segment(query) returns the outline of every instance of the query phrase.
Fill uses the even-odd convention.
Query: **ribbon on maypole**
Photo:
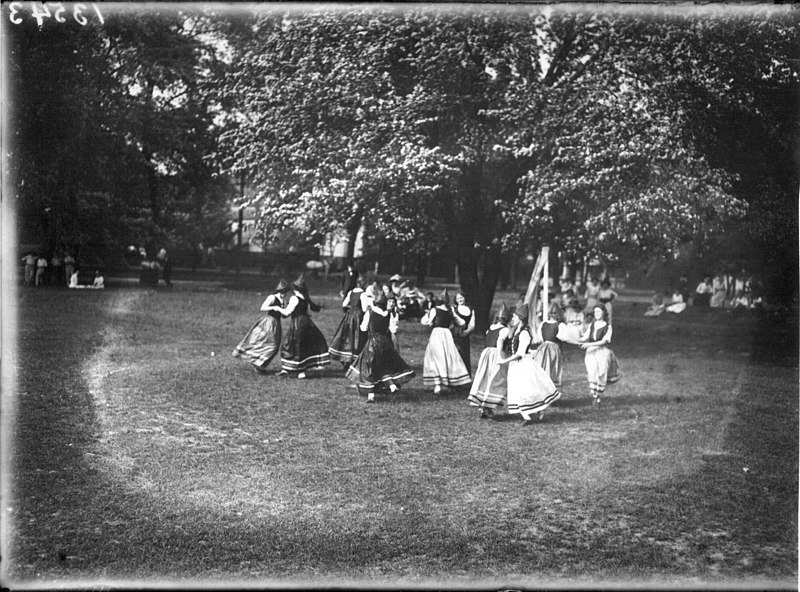
[[[543,292],[543,310],[548,310],[548,295],[549,288],[542,291],[539,288],[540,283],[543,276],[549,279],[549,247],[546,246],[541,249],[532,273],[526,293],[524,301],[529,306],[528,317],[529,326],[533,332],[539,331],[539,323],[537,315],[537,308],[540,292]]]

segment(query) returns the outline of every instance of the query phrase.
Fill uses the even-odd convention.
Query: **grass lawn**
[[[617,304],[613,348],[624,370],[621,382],[610,386],[600,408],[591,408],[581,350],[567,345],[563,397],[538,425],[521,428],[521,421],[482,421],[466,401],[467,388],[436,398],[422,386],[422,360],[429,330],[417,323],[401,322],[401,353],[418,374],[399,394],[369,406],[347,383],[338,363],[306,380],[258,375],[230,352],[255,320],[265,292],[200,288],[150,291],[135,288],[82,291],[21,289],[10,309],[18,324],[18,348],[2,362],[17,373],[15,395],[3,392],[6,427],[3,567],[6,585],[14,587],[81,583],[250,582],[262,585],[412,585],[518,587],[632,585],[797,587],[798,405],[797,323],[692,308],[682,315],[644,318],[645,305]],[[333,284],[311,283],[311,294],[326,307],[313,318],[329,340],[342,316]],[[472,357],[476,368],[483,338],[474,338]]]

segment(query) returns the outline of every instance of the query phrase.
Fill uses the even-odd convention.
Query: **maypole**
[[[524,301],[529,306],[528,316],[529,326],[533,332],[538,331],[538,320],[536,312],[540,290],[539,289],[540,282],[542,277],[549,278],[549,246],[542,247],[533,270],[526,293]],[[548,310],[548,305],[549,289],[545,289],[543,297],[543,310]]]

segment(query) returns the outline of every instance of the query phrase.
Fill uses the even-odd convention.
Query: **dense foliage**
[[[780,125],[782,116],[796,122],[796,113],[773,114],[759,103],[776,92],[797,93],[797,21],[793,14],[749,11],[718,14],[674,11],[648,13],[544,7],[517,9],[473,8],[463,13],[434,7],[397,10],[368,7],[339,12],[328,9],[272,11],[255,15],[246,35],[233,39],[236,65],[222,92],[236,104],[223,138],[229,171],[251,175],[261,189],[255,200],[262,209],[265,231],[287,225],[312,230],[356,229],[365,219],[375,231],[414,250],[449,254],[457,261],[463,288],[484,315],[496,285],[501,252],[548,245],[576,257],[595,255],[610,259],[635,254],[640,260],[672,258],[687,241],[707,250],[730,223],[761,205],[734,162],[718,149],[719,133],[708,124],[716,117],[759,113],[760,121]],[[784,161],[798,157],[795,145],[788,145]],[[784,190],[797,185],[792,176]]]
[[[23,237],[45,236],[51,244],[168,242],[187,245],[220,236],[229,203],[243,179],[256,189],[249,199],[261,212],[259,231],[268,240],[289,230],[312,239],[334,231],[355,236],[360,227],[409,254],[445,256],[457,263],[462,286],[485,320],[505,255],[534,251],[545,244],[576,262],[593,255],[608,260],[665,261],[689,252],[701,265],[764,272],[775,299],[791,299],[797,262],[799,40],[797,12],[788,7],[662,8],[657,11],[593,6],[296,6],[114,7],[102,24],[27,20],[8,28],[8,121],[14,132],[5,170],[15,190]]]
[[[16,17],[21,23],[7,26],[8,122],[13,131],[6,161],[16,198],[21,240],[40,242],[45,249],[65,249],[87,244],[113,246],[133,243],[150,246],[192,244],[218,233],[224,224],[230,196],[227,182],[215,178],[206,156],[215,150],[213,115],[208,89],[217,61],[214,50],[201,38],[207,23],[200,17],[149,7],[143,11],[103,7],[103,22],[92,16],[85,26],[53,10],[40,26],[23,11]]]

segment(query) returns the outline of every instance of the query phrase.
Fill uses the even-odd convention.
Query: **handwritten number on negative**
[[[22,6],[21,2],[13,2],[9,5],[10,13],[9,17],[10,21],[14,24],[21,24],[23,19],[16,17],[19,10]]]

